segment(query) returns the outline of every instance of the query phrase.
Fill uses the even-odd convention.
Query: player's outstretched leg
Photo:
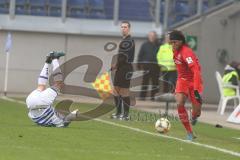
[[[77,119],[79,112],[79,110],[77,109],[71,112],[66,116],[64,118],[64,127],[66,127],[73,121]]]
[[[48,55],[47,55],[45,63],[42,69],[38,78],[38,85],[37,90],[42,91],[46,89],[46,85],[48,81],[49,77],[49,66],[52,62],[52,58]]]
[[[193,133],[191,125],[189,121],[189,119],[187,111],[185,107],[185,103],[187,98],[183,93],[176,93],[175,97],[177,102],[177,106],[179,118],[187,132],[187,140],[193,140]]]
[[[45,63],[39,75],[38,80],[38,84],[37,89],[36,89],[29,94],[26,99],[26,103],[29,110],[30,110],[29,114],[30,114],[31,110],[37,108],[39,104],[40,98],[38,98],[41,93],[42,92],[46,89],[47,81],[48,83],[49,73],[49,66],[52,62],[51,58],[50,58],[47,56]],[[31,116],[30,117],[31,119]]]
[[[60,68],[59,62],[59,58],[65,55],[63,52],[51,52],[49,53],[49,57],[51,57],[52,61],[53,75],[54,85],[50,87],[58,92],[60,92],[61,89],[63,84],[63,75]],[[77,111],[79,110],[74,110],[62,118],[63,120],[63,125],[56,126],[59,127],[67,127],[71,122],[72,121],[76,119],[79,112]]]
[[[53,59],[58,59],[63,56],[66,55],[62,52],[51,52],[46,56],[46,60],[44,65],[39,76],[38,81],[38,90],[42,91],[46,89],[46,85],[48,81],[49,75],[49,65],[52,63]],[[59,63],[58,66],[56,67],[59,67]]]
[[[52,61],[52,69],[53,69],[52,73],[53,79],[54,81],[53,86],[50,87],[58,92],[60,92],[61,89],[63,85],[63,76],[62,72],[60,68],[59,61],[58,61],[60,57],[64,56],[66,54],[62,52],[51,52],[49,53],[49,57],[51,57]]]

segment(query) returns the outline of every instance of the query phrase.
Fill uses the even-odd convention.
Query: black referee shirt
[[[135,43],[132,37],[130,36],[132,35],[129,35],[122,39],[122,40],[119,45],[118,55],[117,62],[120,65],[126,63],[126,62],[131,63],[134,61],[135,47]]]

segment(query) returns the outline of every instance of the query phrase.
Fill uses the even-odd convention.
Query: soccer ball
[[[166,133],[170,130],[171,126],[171,125],[168,119],[166,118],[161,118],[157,120],[155,124],[155,129],[160,133]]]

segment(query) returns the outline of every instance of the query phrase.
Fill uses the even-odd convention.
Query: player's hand
[[[198,91],[199,90],[194,90],[194,94],[197,101],[201,104],[202,104],[202,100],[201,96]]]

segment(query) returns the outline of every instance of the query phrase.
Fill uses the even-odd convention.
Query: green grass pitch
[[[110,113],[99,118],[105,122],[109,122],[110,124],[99,121],[93,120],[81,122],[74,122],[67,128],[56,128],[40,127],[34,124],[27,116],[27,110],[25,105],[0,99],[0,160],[69,160],[73,159],[80,160],[124,160],[154,160],[158,159],[167,160],[239,160],[240,148],[240,140],[233,137],[240,137],[240,131],[226,128],[217,128],[207,124],[199,123],[194,129],[199,137],[195,140],[200,146],[179,140],[166,138],[155,135],[154,121],[122,121],[112,120],[108,118]],[[175,137],[181,139],[185,139],[185,132],[179,121],[171,121],[172,127],[167,136]],[[74,104],[73,107],[78,108],[83,111],[95,106],[88,104]],[[219,150],[219,148],[237,153],[239,155],[232,155]],[[140,129],[142,132],[132,130],[120,126],[126,126]],[[205,145],[217,147],[217,149],[211,149],[204,146]],[[131,113],[139,111],[132,110]]]

